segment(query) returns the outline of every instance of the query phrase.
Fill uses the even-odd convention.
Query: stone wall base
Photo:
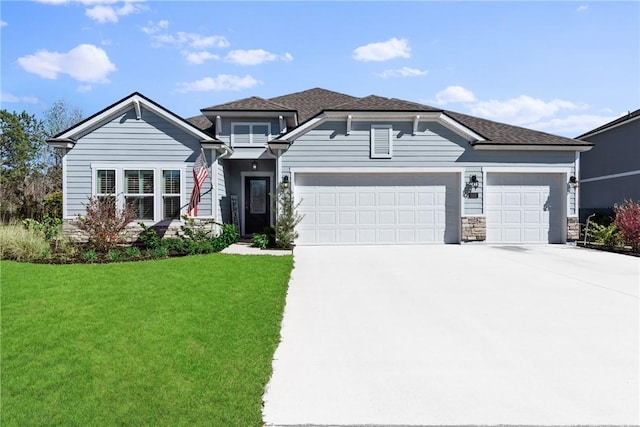
[[[580,226],[578,217],[567,217],[567,242],[573,242],[579,240],[580,236]]]
[[[486,240],[486,217],[461,217],[461,224],[462,234],[461,239],[463,242],[482,241]]]
[[[78,221],[75,219],[65,219],[63,222],[63,235],[78,243],[84,243],[88,242],[88,235],[78,227]],[[181,227],[182,223],[180,222],[174,222],[169,224],[157,224],[149,227],[156,231],[161,238],[168,238],[179,237],[182,233]],[[134,243],[139,239],[140,233],[144,230],[136,223],[132,223],[127,228],[125,232],[123,232],[123,241],[130,244]]]

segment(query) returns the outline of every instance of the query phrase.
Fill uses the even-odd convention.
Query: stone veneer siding
[[[78,227],[76,219],[67,219],[63,221],[63,235],[70,238],[72,241],[80,243],[86,243],[88,240],[88,235]],[[151,228],[155,229],[160,237],[177,237],[180,231],[180,227],[179,223],[174,225],[166,226],[152,226]],[[132,243],[137,241],[142,229],[137,223],[133,223],[129,225],[124,233],[124,242],[128,243]]]
[[[462,233],[462,242],[479,241],[486,241],[486,217],[461,217]]]
[[[580,237],[580,226],[578,217],[567,217],[567,241],[577,241]]]

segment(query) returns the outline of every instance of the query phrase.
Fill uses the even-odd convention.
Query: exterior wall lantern
[[[289,188],[289,177],[288,175],[284,175],[282,180],[282,184],[285,189],[288,188]]]
[[[254,160],[251,164],[251,170],[253,171],[257,171],[258,169],[258,162]]]
[[[578,186],[578,181],[576,177],[572,175],[572,176],[569,177],[569,185],[573,188],[574,188]]]
[[[471,175],[470,178],[469,184],[473,189],[477,189],[479,185],[479,182],[477,178],[477,175],[473,174],[475,175]]]

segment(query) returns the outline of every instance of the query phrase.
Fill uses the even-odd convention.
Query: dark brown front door
[[[270,199],[269,195],[270,187],[270,177],[251,177],[247,176],[245,180],[245,234],[262,233],[265,227],[270,226]]]

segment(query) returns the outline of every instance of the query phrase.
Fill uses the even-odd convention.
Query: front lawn
[[[1,342],[1,426],[56,425],[75,426],[98,425],[188,425],[261,426],[261,398],[271,374],[272,357],[279,340],[280,326],[293,257],[210,255],[205,255],[143,262],[90,265],[45,265],[0,261],[2,333]]]

